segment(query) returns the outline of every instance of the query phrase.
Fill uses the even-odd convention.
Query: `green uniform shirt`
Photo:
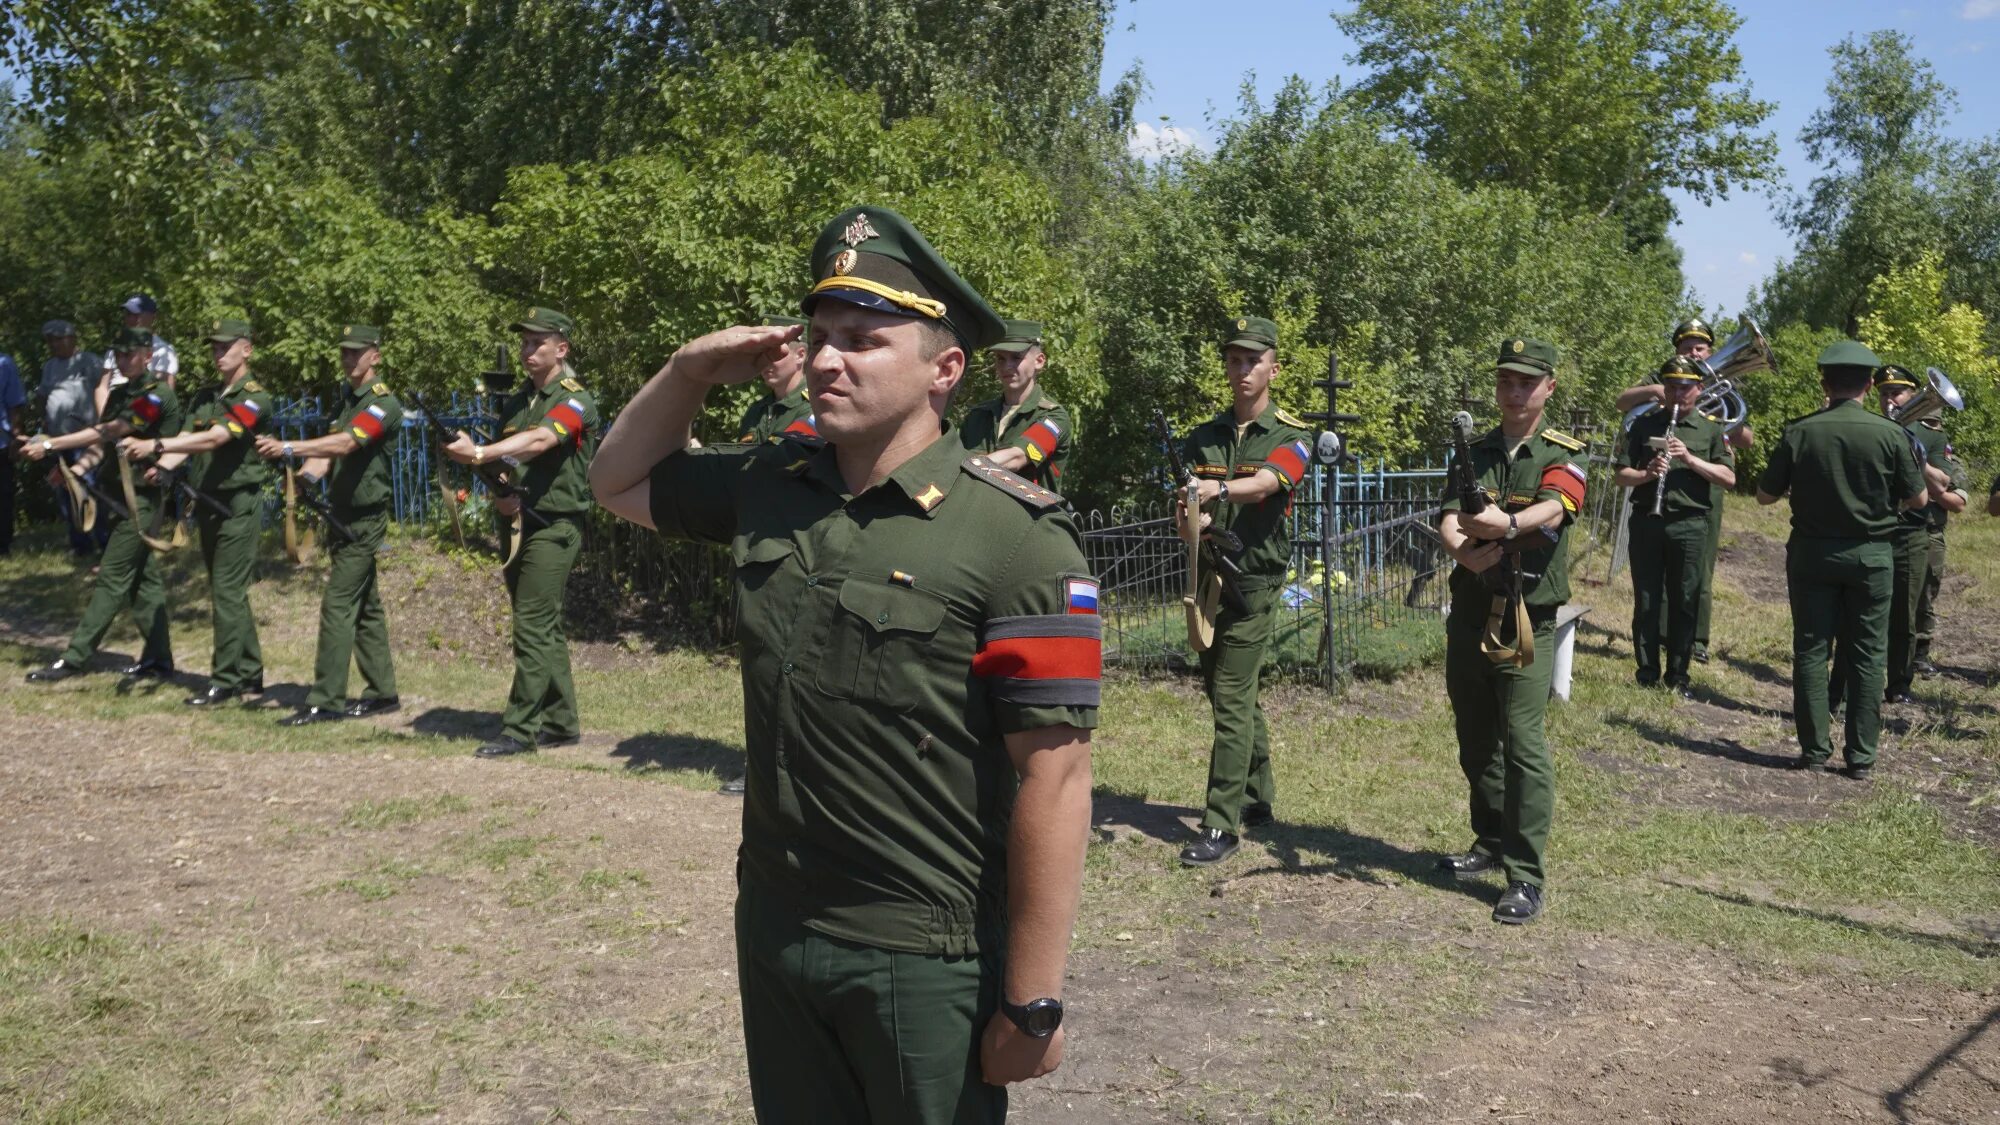
[[[803,380],[792,392],[781,397],[766,394],[747,409],[737,427],[736,443],[757,444],[777,440],[780,434],[796,424],[803,424],[802,433],[817,434]]]
[[[1094,728],[1099,700],[1101,625],[1077,530],[1059,497],[965,453],[949,432],[858,496],[847,493],[832,450],[815,439],[680,452],[658,463],[651,475],[652,519],[665,536],[729,545],[734,559],[749,765],[740,870],[744,893],[770,896],[814,930],[871,946],[928,954],[999,952],[1006,919],[1006,835],[1018,779],[1002,736],[1054,725]]]
[[[1226,481],[1253,476],[1268,467],[1281,483],[1280,491],[1255,504],[1222,503],[1216,506],[1215,526],[1234,532],[1244,543],[1241,587],[1258,590],[1281,584],[1291,564],[1292,548],[1287,522],[1292,490],[1305,476],[1311,455],[1311,439],[1305,423],[1272,405],[1250,422],[1240,427],[1230,409],[1192,430],[1183,443],[1183,461],[1198,478]]]
[[[964,449],[976,453],[990,453],[1009,448],[1022,450],[1029,459],[1018,474],[1060,492],[1064,470],[1073,447],[1071,418],[1067,410],[1051,398],[1038,393],[1010,417],[1004,433],[999,431],[999,422],[1009,409],[1003,398],[976,405],[969,410],[958,432]]]
[[[122,420],[130,426],[134,435],[150,439],[179,435],[183,429],[185,413],[174,389],[160,379],[158,374],[149,369],[138,378],[110,388],[102,417],[103,421]],[[115,472],[115,468],[107,464],[106,471]],[[108,456],[116,458],[117,454],[114,449]]]
[[[272,397],[255,379],[247,377],[232,387],[209,387],[196,395],[186,410],[186,430],[200,433],[218,425],[225,427],[230,437],[223,446],[198,456],[191,483],[201,491],[214,495],[264,487],[271,481],[271,468],[255,451],[255,435],[268,426],[273,406]]]
[[[357,390],[350,384],[343,385],[338,405],[339,413],[328,429],[328,434],[348,433],[360,447],[343,457],[333,459],[328,481],[329,501],[342,516],[372,513],[388,505],[392,499],[391,462],[389,451],[401,430],[403,407],[382,381],[377,380]]]
[[[1663,512],[1708,511],[1720,498],[1721,490],[1686,466],[1677,462],[1669,468],[1665,479],[1666,491]],[[1691,410],[1676,426],[1676,433],[1691,455],[1706,461],[1734,466],[1734,456],[1727,444],[1722,426],[1707,416]],[[1656,453],[1649,443],[1650,439],[1664,436],[1671,420],[1670,407],[1637,418],[1627,435],[1623,465],[1642,469],[1649,465]],[[1635,510],[1651,513],[1658,482],[1650,481],[1632,490]]]
[[[1900,501],[1925,489],[1924,481],[1904,432],[1894,423],[1865,409],[1857,399],[1846,399],[1788,423],[1758,482],[1761,492],[1781,496],[1790,491],[1793,536],[1809,538],[1852,539],[1887,539],[1897,526]]]
[[[573,375],[563,375],[538,391],[531,383],[508,398],[502,406],[503,426],[501,437],[537,427],[552,430],[560,440],[556,447],[520,464],[518,486],[526,503],[544,516],[580,516],[588,513],[592,500],[586,472],[595,448],[601,420],[593,397]]]
[[[1587,473],[1574,459],[1585,449],[1583,442],[1548,428],[1523,440],[1514,450],[1507,449],[1501,429],[1497,427],[1469,446],[1476,480],[1490,498],[1508,512],[1517,512],[1544,500],[1559,499],[1565,510],[1554,545],[1520,551],[1518,558],[1525,573],[1541,575],[1539,579],[1524,579],[1523,601],[1527,606],[1546,608],[1564,605],[1570,598],[1567,570],[1567,528],[1583,505]],[[1475,606],[1483,616],[1492,596],[1483,578],[1462,566],[1455,566],[1449,580],[1454,606]],[[1446,512],[1463,509],[1458,495],[1448,493],[1441,507]]]
[[[1945,473],[1950,480],[1950,488],[1963,491],[1966,487],[1966,476],[1945,433],[1935,419],[1924,419],[1905,428],[1915,435],[1925,449],[1927,464]],[[1940,504],[1934,502],[1921,509],[1907,510],[1902,513],[1902,521],[1912,526],[1919,526],[1936,531],[1944,531],[1948,523],[1950,513]]]

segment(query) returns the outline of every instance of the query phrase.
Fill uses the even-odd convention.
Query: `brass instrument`
[[[1936,367],[1928,367],[1926,371],[1927,386],[1889,413],[1891,420],[1905,426],[1941,415],[1947,407],[1954,411],[1961,411],[1966,407],[1963,395],[1946,375]]]
[[[1777,371],[1775,358],[1755,318],[1745,316],[1741,327],[1707,358],[1692,361],[1704,378],[1694,409],[1700,413],[1717,420],[1727,435],[1733,433],[1747,421],[1748,406],[1741,392],[1742,382],[1752,374]],[[1660,409],[1660,403],[1646,403],[1626,413],[1623,426],[1627,432],[1636,420]]]

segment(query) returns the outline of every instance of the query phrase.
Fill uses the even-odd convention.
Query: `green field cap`
[[[374,326],[358,324],[347,324],[342,327],[339,345],[342,349],[351,349],[360,350],[380,346],[382,335],[381,329]]]
[[[141,350],[150,350],[153,344],[153,335],[148,329],[128,327],[122,327],[113,334],[112,343],[114,351],[126,353]]]
[[[1514,337],[1501,342],[1496,366],[1501,370],[1542,375],[1552,375],[1558,358],[1556,346],[1544,341],[1523,337]]]
[[[518,320],[508,325],[510,331],[526,333],[531,332],[554,333],[569,337],[574,334],[575,323],[572,319],[557,309],[538,306],[531,308]]]
[[[1262,317],[1238,317],[1230,322],[1224,337],[1223,347],[1241,347],[1259,351],[1276,348],[1278,344],[1278,328],[1273,320]]]
[[[809,317],[821,298],[830,298],[897,316],[942,321],[968,351],[991,346],[1005,335],[1002,321],[977,289],[962,279],[911,223],[895,211],[879,207],[856,207],[835,216],[820,232],[808,261],[815,283],[800,305]]]
[[[1043,322],[1020,320],[1004,320],[1005,331],[1002,339],[991,347],[992,352],[1019,353],[1042,344]]]
[[[1863,367],[1872,369],[1881,366],[1880,358],[1863,344],[1853,340],[1842,340],[1830,345],[1821,352],[1817,360],[1817,367]]]
[[[220,318],[210,322],[209,332],[206,338],[211,343],[228,343],[251,337],[251,324],[247,319],[235,318]]]

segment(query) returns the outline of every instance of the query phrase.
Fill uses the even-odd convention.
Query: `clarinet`
[[[1670,462],[1667,469],[1661,473],[1655,484],[1655,498],[1651,513],[1655,517],[1661,517],[1663,513],[1663,507],[1665,488],[1665,480],[1672,467]],[[1671,436],[1673,428],[1677,427],[1681,407],[1677,404],[1672,407],[1667,435]],[[1661,445],[1664,447],[1664,438]]]

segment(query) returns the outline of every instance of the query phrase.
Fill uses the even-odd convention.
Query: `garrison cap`
[[[147,294],[138,293],[131,296],[120,305],[123,312],[130,314],[141,314],[156,313],[159,308],[154,298]]]
[[[1019,320],[1004,320],[1005,334],[999,342],[992,345],[990,350],[997,352],[1018,353],[1042,344],[1043,322]]]
[[[382,330],[378,327],[359,324],[347,324],[342,327],[339,345],[343,349],[364,350],[368,348],[381,346]]]
[[[1523,337],[1513,337],[1502,342],[1496,364],[1498,369],[1536,375],[1552,375],[1558,358],[1557,349],[1551,344],[1540,340]]]
[[[1675,356],[1666,361],[1659,370],[1658,375],[1663,382],[1669,380],[1700,382],[1704,376],[1694,362],[1684,357]]]
[[[41,333],[45,338],[59,338],[73,336],[77,333],[72,322],[61,319],[52,319],[42,324]]]
[[[1278,331],[1276,323],[1271,318],[1253,317],[1239,317],[1231,321],[1225,333],[1223,347],[1242,347],[1257,351],[1275,349],[1278,344]]]
[[[235,318],[220,318],[210,322],[207,340],[213,343],[231,343],[239,339],[246,339],[252,337],[251,324],[247,319]]]
[[[573,336],[575,327],[574,321],[562,312],[552,308],[537,306],[531,308],[518,320],[508,325],[508,330],[517,332],[556,333],[567,338]]]
[[[1689,318],[1676,325],[1672,333],[1672,343],[1677,346],[1685,339],[1694,338],[1713,344],[1714,338],[1711,328],[1703,321],[1698,318]]]
[[[968,351],[991,346],[1005,335],[1004,324],[979,291],[962,279],[905,217],[885,207],[856,207],[838,214],[822,229],[812,249],[809,265],[815,284],[801,302],[801,310],[809,316],[823,296],[893,315],[941,321]]]
[[[784,315],[766,315],[761,320],[762,325],[768,327],[809,327],[810,322],[804,318]]]
[[[1841,340],[1830,345],[1821,352],[1816,362],[1819,368],[1840,367],[1875,369],[1881,365],[1879,357],[1863,344],[1853,340]]]
[[[142,328],[122,327],[113,334],[112,343],[114,351],[124,353],[151,349],[153,345],[153,336],[151,332]]]
[[[1893,365],[1883,365],[1875,375],[1874,381],[1876,388],[1908,387],[1915,388],[1919,385],[1912,374],[1904,367]]]

